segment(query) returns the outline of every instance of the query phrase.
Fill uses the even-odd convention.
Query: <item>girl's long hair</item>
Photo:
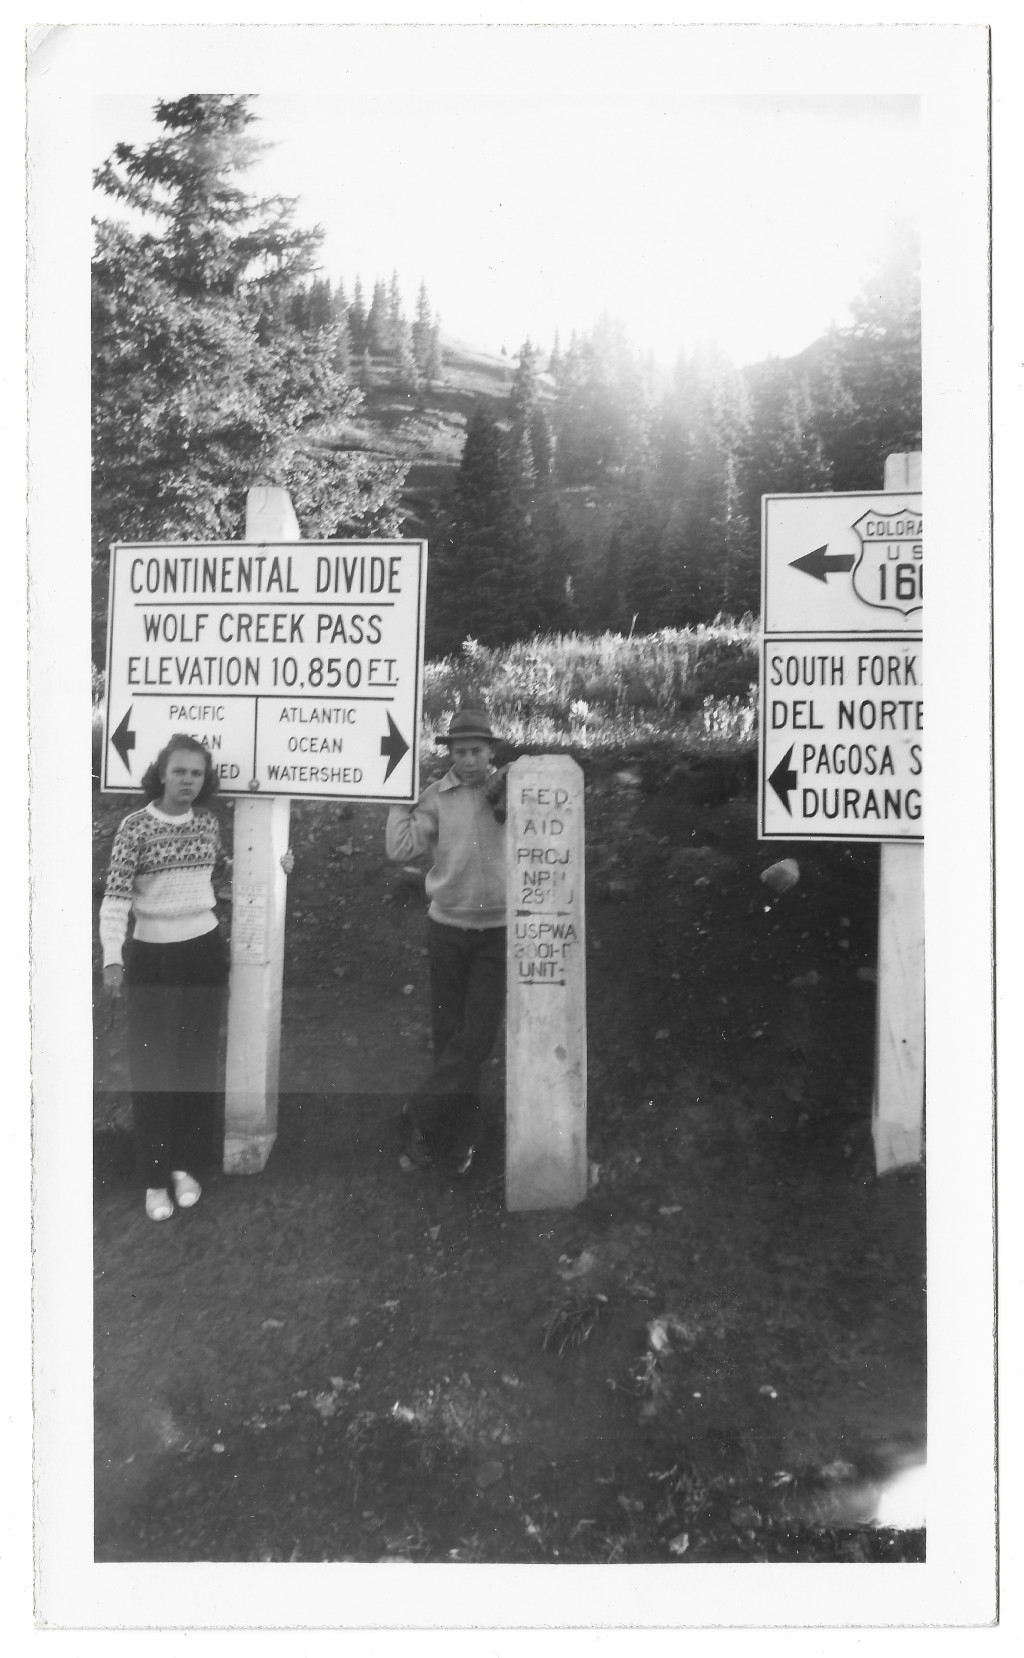
[[[177,750],[187,750],[203,756],[206,770],[203,784],[195,800],[195,804],[208,803],[218,790],[219,780],[214,769],[211,755],[202,742],[186,733],[178,733],[172,737],[143,775],[141,786],[147,801],[151,802],[163,796],[166,770],[171,754]]]

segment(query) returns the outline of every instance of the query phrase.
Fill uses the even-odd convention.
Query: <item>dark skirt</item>
[[[194,938],[165,944],[132,940],[126,970],[129,1060],[131,1076],[137,1171],[147,1188],[165,1186],[173,1169],[195,1174],[213,1162],[221,1096],[217,1086],[218,1045],[229,966],[227,945],[218,928]]]

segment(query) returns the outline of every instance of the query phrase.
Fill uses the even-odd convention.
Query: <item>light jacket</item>
[[[481,929],[506,925],[505,826],[497,822],[483,788],[462,785],[452,770],[426,790],[415,806],[392,806],[386,825],[386,851],[391,860],[404,861],[429,853],[433,860],[425,881],[430,917],[441,923],[464,928]]]

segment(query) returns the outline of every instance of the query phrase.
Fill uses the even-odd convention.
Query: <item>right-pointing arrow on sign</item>
[[[791,768],[790,764],[794,745],[791,745],[784,757],[769,776],[768,780],[789,815],[792,815],[789,799],[789,793],[797,787],[797,772]]]
[[[395,724],[389,712],[387,715],[389,730],[388,736],[381,739],[381,755],[389,758],[384,780],[386,782],[403,757],[408,752],[409,746]]]
[[[802,571],[824,583],[830,573],[843,573],[851,570],[855,562],[855,554],[828,555],[826,544],[790,562],[791,566]]]

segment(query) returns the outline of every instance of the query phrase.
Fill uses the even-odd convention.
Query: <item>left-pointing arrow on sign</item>
[[[853,569],[856,557],[852,554],[829,554],[826,543],[797,559],[791,561],[791,567],[798,569],[825,584],[830,573],[844,573]]]
[[[769,776],[768,781],[774,790],[788,813],[793,815],[789,802],[789,793],[797,787],[797,773],[790,766],[794,745],[791,745],[784,757]]]
[[[395,724],[389,712],[387,715],[389,730],[388,736],[381,739],[381,755],[389,758],[384,780],[386,782],[403,757],[408,752],[409,746]]]
[[[130,721],[132,710],[131,705],[111,737],[111,742],[126,768],[131,773],[131,766],[129,756],[136,746],[136,734],[130,728]]]

